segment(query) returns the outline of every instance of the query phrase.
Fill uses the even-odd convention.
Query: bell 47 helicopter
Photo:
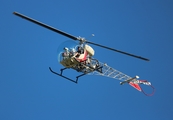
[[[17,12],[13,12],[13,14],[24,19],[29,21],[46,28],[62,35],[74,40],[74,41],[67,41],[62,44],[58,49],[58,60],[60,64],[64,66],[64,68],[60,69],[60,73],[58,73],[54,71],[49,66],[50,71],[55,74],[62,77],[75,83],[78,83],[78,79],[83,76],[88,74],[93,75],[99,75],[108,77],[116,79],[122,81],[121,83],[120,81],[120,85],[127,83],[139,91],[144,93],[145,95],[149,96],[153,95],[154,91],[154,87],[151,84],[151,83],[145,80],[138,80],[139,76],[131,77],[111,67],[104,63],[102,63],[93,57],[94,55],[94,49],[90,46],[88,45],[90,44],[104,48],[110,50],[124,54],[130,56],[147,61],[149,61],[149,59],[139,56],[134,55],[129,53],[118,50],[105,46],[95,43],[89,41],[84,38],[80,37],[76,37],[67,33],[52,27],[33,19],[21,14]],[[68,77],[63,75],[63,71],[70,68],[76,70],[76,71],[81,73],[81,75],[76,76],[76,79],[74,80]],[[150,86],[153,90],[151,94],[146,94],[141,87],[140,84],[146,85]],[[75,41],[79,42],[78,43],[74,42]]]

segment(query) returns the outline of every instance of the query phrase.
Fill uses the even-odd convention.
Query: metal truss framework
[[[133,78],[129,76],[111,67],[104,63],[99,62],[99,66],[102,66],[102,73],[101,73],[97,71],[92,71],[94,72],[87,74],[90,75],[99,75],[112,78],[123,81],[125,81],[130,79]]]

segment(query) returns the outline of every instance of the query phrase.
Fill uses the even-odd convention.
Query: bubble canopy
[[[66,48],[71,52],[73,52],[73,53],[77,51],[77,47],[80,45],[78,43],[74,41],[69,40],[67,41],[66,41],[60,44],[60,45],[57,50],[57,55],[58,53],[57,59],[58,57],[58,62],[61,62],[62,58],[62,54],[64,53],[65,50],[63,49]]]

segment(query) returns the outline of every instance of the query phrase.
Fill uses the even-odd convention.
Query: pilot
[[[77,58],[82,54],[84,53],[84,49],[80,46],[78,46],[77,49],[77,53],[75,55]]]
[[[84,49],[80,46],[78,46],[77,51],[79,54],[83,54],[84,53]]]

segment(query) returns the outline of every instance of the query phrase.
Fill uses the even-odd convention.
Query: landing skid
[[[82,74],[76,77],[76,80],[74,80],[65,76],[62,74],[65,69],[66,69],[68,68],[64,68],[60,70],[62,72],[60,74],[52,70],[50,66],[49,69],[52,73],[53,73],[68,80],[75,83],[78,83],[78,78],[86,74]]]
[[[67,68],[60,69],[60,73],[58,73],[52,70],[50,66],[49,69],[52,73],[53,73],[68,80],[77,84],[78,83],[78,79],[83,76],[89,74],[87,73],[92,73],[90,72],[81,74],[81,75],[76,76],[76,80],[69,78],[63,75],[63,71],[67,69]],[[97,71],[102,68],[102,67],[103,66],[99,67],[93,70],[96,71]],[[93,72],[93,71],[92,70],[92,72]]]

